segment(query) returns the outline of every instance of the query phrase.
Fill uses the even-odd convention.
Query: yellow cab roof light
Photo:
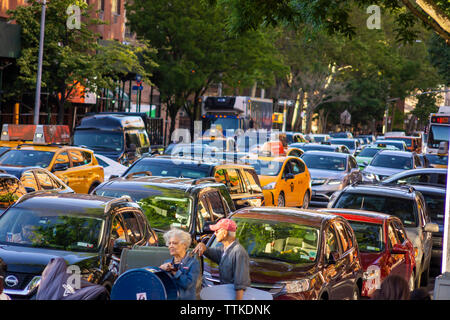
[[[17,124],[4,124],[2,127],[1,138],[0,136],[1,141],[7,141],[12,142],[12,141],[42,144],[70,144],[70,131],[68,125],[43,125]]]

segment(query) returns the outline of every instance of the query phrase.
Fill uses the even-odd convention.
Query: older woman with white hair
[[[170,254],[173,258],[164,262],[160,267],[162,269],[172,274],[179,290],[179,300],[194,300],[197,298],[196,289],[196,285],[200,275],[200,264],[196,256],[187,254],[187,251],[191,245],[192,239],[190,234],[180,229],[173,228],[164,234],[164,238]]]

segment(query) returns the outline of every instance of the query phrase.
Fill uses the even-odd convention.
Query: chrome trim
[[[26,289],[20,290],[4,289],[4,293],[8,294],[9,295],[15,295],[26,296],[33,292],[35,290],[36,290],[40,283],[41,277],[42,276],[34,276],[32,279],[25,288]]]

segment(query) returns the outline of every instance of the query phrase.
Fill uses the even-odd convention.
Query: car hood
[[[363,173],[370,173],[378,175],[386,176],[390,176],[396,173],[404,171],[403,169],[397,169],[381,167],[376,167],[368,165],[363,171]]]
[[[259,175],[258,177],[260,181],[261,186],[264,186],[268,184],[276,181],[277,180],[277,176],[271,176]]]
[[[41,274],[52,258],[61,257],[70,265],[76,264],[82,266],[91,263],[99,258],[99,253],[72,252],[38,248],[33,248],[9,245],[0,245],[0,256],[4,261],[7,264],[8,272],[17,272],[24,273]]]
[[[311,276],[316,269],[316,264],[313,263],[309,264],[296,265],[291,263],[270,259],[254,258],[250,258],[250,270],[251,278],[253,283],[268,283],[273,284],[282,281],[291,281]]]
[[[346,176],[346,172],[340,171],[325,170],[317,169],[312,169],[308,168],[311,178],[312,179],[318,178],[329,179],[341,179],[341,180]]]

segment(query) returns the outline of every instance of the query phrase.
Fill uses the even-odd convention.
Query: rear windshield
[[[313,169],[317,169],[337,171],[345,171],[346,167],[346,158],[342,157],[331,157],[327,155],[321,155],[304,153],[301,158],[306,164],[308,168]]]
[[[332,139],[329,141],[333,144],[339,144],[347,146],[350,149],[355,149],[356,147],[356,142],[352,140],[338,139]]]
[[[395,169],[401,169],[405,170],[412,169],[412,157],[398,156],[397,155],[379,154],[373,159],[370,165],[373,166],[379,167],[383,167]]]
[[[397,198],[386,196],[371,195],[345,192],[339,198],[334,206],[336,208],[358,209],[378,212],[393,215],[401,219],[405,227],[416,227],[418,222],[416,209],[414,207],[414,202],[415,201],[403,198]]]
[[[183,166],[183,164],[177,162],[172,164],[168,163],[155,163],[151,161],[140,161],[135,163],[132,167],[123,174],[123,177],[131,173],[147,171],[151,172],[152,176],[158,176],[179,177],[196,179],[210,176],[210,169],[209,167],[193,165],[194,166]]]
[[[381,149],[371,148],[364,148],[358,155],[358,157],[372,157],[376,155],[380,150]]]
[[[430,195],[423,193],[422,194],[425,199],[429,215],[432,221],[439,224],[443,224],[444,222],[445,204],[445,195],[440,196],[438,195]]]
[[[38,166],[42,168],[46,168],[49,166],[54,155],[54,152],[45,151],[25,150],[11,150],[3,154],[0,158],[0,165],[25,167],[28,166]]]

